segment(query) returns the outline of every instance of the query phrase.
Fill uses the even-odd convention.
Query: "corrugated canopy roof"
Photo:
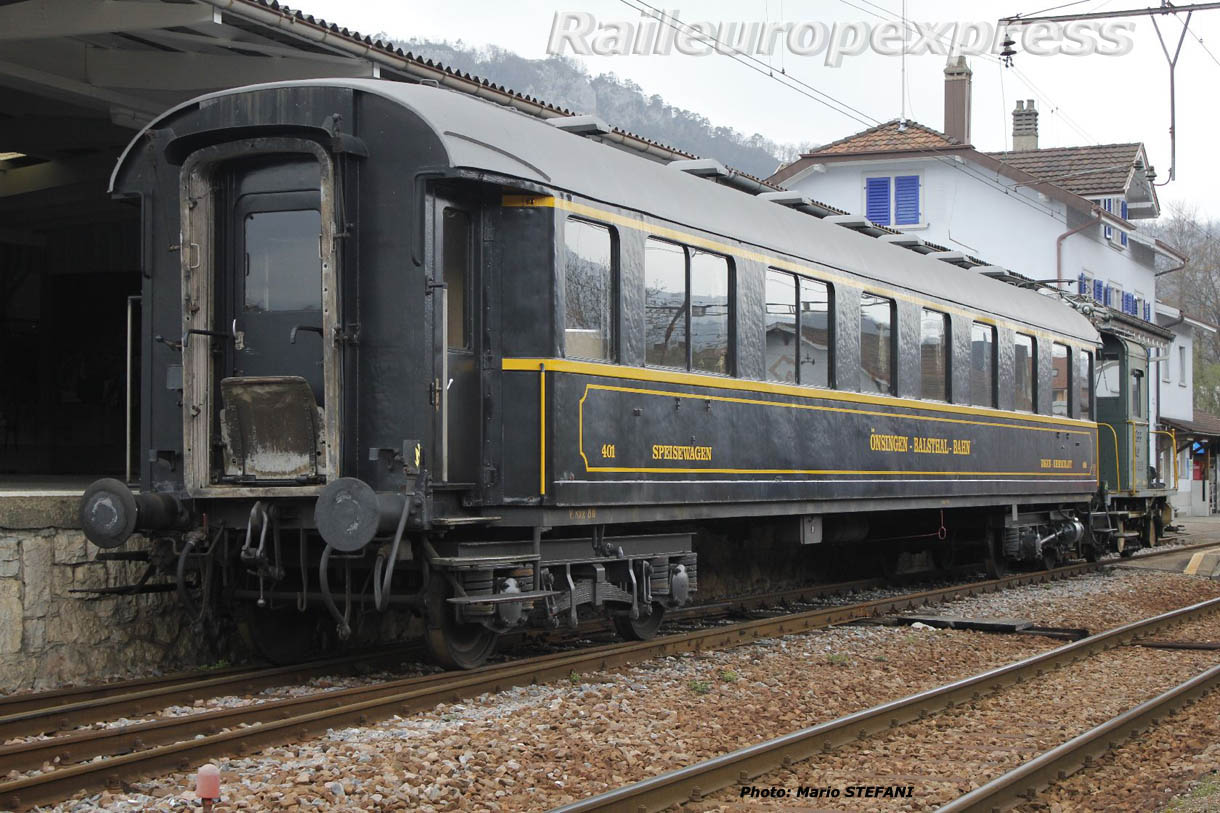
[[[1196,436],[1209,436],[1220,437],[1220,418],[1196,408],[1193,412],[1193,420],[1188,421],[1179,419],[1161,418],[1162,423]]]

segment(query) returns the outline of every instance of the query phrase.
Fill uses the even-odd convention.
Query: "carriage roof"
[[[1056,298],[994,280],[970,270],[925,256],[743,192],[652,161],[640,155],[548,125],[544,120],[455,91],[423,85],[372,79],[321,79],[253,85],[210,94],[177,106],[149,124],[131,145],[166,119],[214,98],[260,90],[315,86],[347,88],[384,98],[414,113],[431,128],[445,148],[450,166],[520,179],[590,200],[632,211],[858,276],[862,288],[872,284],[934,297],[980,313],[1027,324],[1090,343],[1099,341],[1092,322]],[[133,149],[130,144],[115,170],[111,185]]]

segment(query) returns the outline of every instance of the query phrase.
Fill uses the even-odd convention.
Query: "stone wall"
[[[93,559],[95,550],[74,525],[74,498],[67,507],[54,502],[65,498],[45,498],[42,505],[29,498],[21,511],[10,499],[0,499],[0,694],[23,689],[40,689],[174,668],[192,663],[194,659],[173,593],[100,596],[70,591],[136,583],[146,564],[139,562],[98,562]],[[135,536],[121,549],[137,550],[147,542]]]

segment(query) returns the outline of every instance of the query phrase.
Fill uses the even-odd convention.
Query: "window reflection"
[[[684,248],[678,245],[650,238],[645,243],[645,285],[646,361],[647,365],[687,368],[687,337],[686,254]]]
[[[995,327],[976,322],[972,324],[971,337],[971,403],[978,406],[995,407]]]
[[[860,392],[893,393],[893,333],[894,305],[893,300],[862,292],[861,299],[860,338],[861,360],[859,387]]]
[[[1071,370],[1070,349],[1065,345],[1058,343],[1052,343],[1052,414],[1058,416],[1069,417],[1069,394],[1071,390],[1070,377]]]
[[[245,217],[245,250],[246,254],[245,311],[321,311],[321,259],[319,253],[321,226],[320,212],[314,210],[251,213]]]
[[[1036,345],[1033,337],[1017,333],[1014,338],[1014,379],[1015,397],[1014,408],[1019,411],[1034,412],[1036,396]]]
[[[612,235],[607,227],[569,218],[565,230],[565,351],[567,356],[600,360],[613,360],[613,312]]]
[[[729,371],[728,353],[730,324],[729,313],[729,265],[725,257],[691,249],[690,254],[690,313],[692,357],[692,369],[723,374]]]
[[[921,397],[925,399],[945,401],[949,400],[948,383],[949,358],[950,346],[948,342],[949,318],[946,314],[926,308],[922,310],[920,358],[921,362]]]

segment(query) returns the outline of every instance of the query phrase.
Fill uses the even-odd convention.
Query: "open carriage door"
[[[194,494],[222,493],[236,486],[263,494],[320,486],[338,466],[339,360],[334,348],[337,310],[332,167],[329,157],[318,145],[303,140],[274,138],[201,149],[184,166],[183,222],[184,368],[184,417],[187,487]]]
[[[439,193],[431,198],[432,216],[432,290],[438,294],[433,296],[433,313],[435,357],[434,404],[438,411],[434,448],[439,449],[439,459],[434,465],[440,482],[477,484],[480,443],[480,406],[476,319],[478,294],[478,240],[477,209]]]

